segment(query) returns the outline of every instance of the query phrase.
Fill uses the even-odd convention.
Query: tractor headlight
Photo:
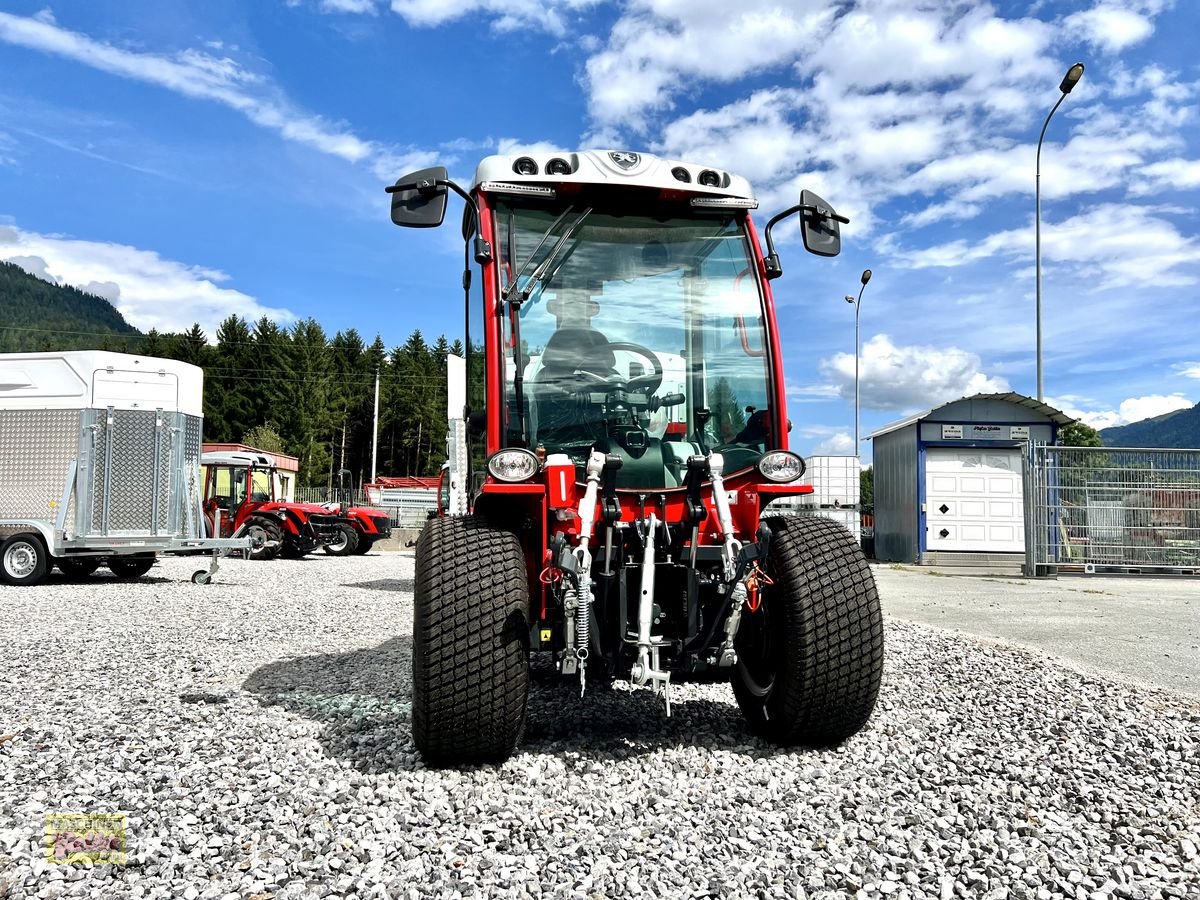
[[[539,461],[535,454],[525,449],[511,448],[499,451],[491,456],[488,460],[487,465],[488,472],[496,479],[505,482],[513,483],[528,480],[538,472],[540,467]]]
[[[795,453],[780,450],[769,452],[763,455],[758,463],[758,468],[763,477],[772,482],[783,483],[795,481],[803,475],[806,469],[803,459]]]

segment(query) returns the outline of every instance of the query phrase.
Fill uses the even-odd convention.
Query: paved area
[[[885,613],[899,618],[976,636],[1040,649],[1086,670],[1099,672],[1200,697],[1200,579],[1177,577],[1061,577],[1056,580],[994,577],[973,577],[945,574],[947,570],[926,570],[919,567],[881,564],[873,566]]]

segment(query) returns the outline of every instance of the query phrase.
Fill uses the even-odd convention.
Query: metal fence
[[[368,507],[388,512],[393,528],[418,528],[423,526],[430,513],[435,511],[437,506],[437,490],[414,489],[388,492],[388,500],[384,503],[371,503],[364,490],[351,491],[350,505]],[[319,488],[310,488],[296,487],[295,498],[298,502],[321,503],[340,503],[340,492]]]
[[[1200,574],[1200,450],[1059,447],[1032,445],[1025,471],[1027,570],[1033,574],[1048,574],[1058,571],[1137,571]]]

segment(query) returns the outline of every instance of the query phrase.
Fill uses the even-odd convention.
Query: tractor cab
[[[771,229],[798,214],[804,247],[820,257],[839,253],[841,215],[809,190],[765,224],[763,251],[751,213],[759,206],[748,181],[720,168],[622,150],[486,157],[467,190],[440,167],[412,173],[388,188],[395,225],[432,228],[443,221],[450,191],[465,200],[462,235],[479,271],[465,270],[467,409],[450,411],[452,441],[447,483],[465,474],[466,503],[452,498],[418,541],[414,646],[414,738],[428,761],[456,762],[503,758],[515,748],[524,720],[529,650],[552,653],[559,673],[579,679],[620,677],[652,689],[670,715],[673,673],[726,672],[751,727],[778,744],[838,742],[861,728],[873,708],[882,664],[880,613],[870,572],[850,533],[824,519],[763,517],[772,500],[813,490],[800,482],[805,462],[788,448],[784,371],[770,282],[783,273]]]
[[[353,538],[353,528],[343,517],[316,504],[298,503],[286,500],[273,457],[268,454],[238,451],[204,453],[201,457],[203,473],[203,512],[209,532],[219,537],[248,534],[255,539],[255,547],[248,553],[252,559],[269,559],[279,555],[295,559],[324,546],[337,546]]]
[[[282,492],[272,458],[265,454],[230,453],[224,454],[210,453],[203,455],[205,516],[211,527],[216,528],[216,512],[220,512],[219,520],[220,536],[227,537],[255,511],[265,504],[274,502]]]

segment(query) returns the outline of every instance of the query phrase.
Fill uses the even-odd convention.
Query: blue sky
[[[794,447],[802,452],[852,452],[854,309],[843,300],[867,266],[876,274],[862,297],[862,431],[981,389],[1034,392],[1034,157],[1039,130],[1069,64],[1083,60],[1088,71],[1051,121],[1041,156],[1046,400],[1100,427],[1136,420],[1200,401],[1200,67],[1194,55],[1200,8],[1194,0],[1044,0],[1034,3],[728,0],[208,0],[0,2],[0,253],[39,275],[107,295],[139,328],[181,329],[198,320],[210,333],[227,314],[318,319],[331,333],[352,326],[395,347],[415,328],[452,338],[461,331],[457,228],[403,233],[389,225],[383,185],[412,169],[440,162],[465,181],[481,156],[526,147],[635,149],[710,164],[750,177],[761,201],[758,223],[811,187],[852,218],[836,261],[805,255],[792,228],[781,229],[786,275],[774,283],[785,352]]]

